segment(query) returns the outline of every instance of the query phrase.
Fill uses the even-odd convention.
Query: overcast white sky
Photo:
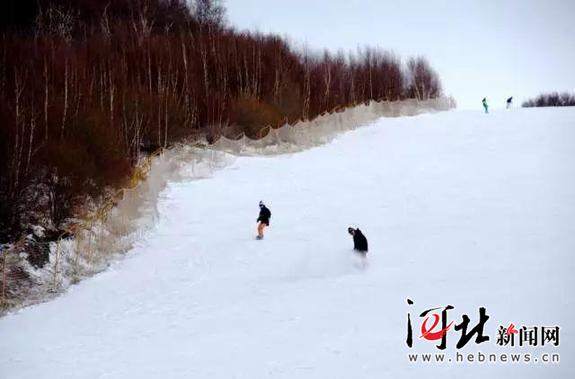
[[[361,45],[379,46],[395,52],[404,58],[411,55],[425,55],[441,76],[445,93],[456,98],[459,108],[479,108],[482,97],[487,97],[491,106],[503,106],[506,98],[513,95],[516,104],[543,91],[575,91],[575,0],[411,0],[225,0],[228,22],[238,28],[288,35],[292,41],[316,48],[354,50]]]

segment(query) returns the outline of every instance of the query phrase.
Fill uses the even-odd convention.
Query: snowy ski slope
[[[296,154],[260,157],[241,157],[209,179],[172,184],[161,194],[159,223],[125,258],[107,271],[81,283],[61,297],[0,319],[0,378],[329,378],[544,378],[572,378],[575,374],[574,280],[575,226],[575,108],[557,109],[522,109],[488,114],[458,111],[376,121],[373,125],[344,134],[331,143]],[[421,340],[419,328],[414,327],[414,347],[406,346],[407,311],[416,322],[424,309],[453,304],[449,317],[457,322],[467,313],[475,326],[479,307],[485,307],[490,317],[484,330],[491,340],[480,345],[471,342],[459,351],[455,349],[458,334],[449,331],[447,357],[462,353],[531,353],[534,358],[546,352],[561,354],[561,363],[409,363],[408,353],[439,353],[432,342]],[[517,325],[560,325],[560,347],[497,347],[496,329],[513,321]],[[362,270],[351,251],[352,241],[345,231],[349,225],[359,226],[370,240],[369,266]],[[254,240],[259,200],[265,200],[273,214],[264,242]],[[407,306],[407,297],[416,304]]]

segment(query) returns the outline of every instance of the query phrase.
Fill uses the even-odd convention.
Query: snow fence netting
[[[27,260],[27,250],[33,242],[32,236],[26,236],[16,243],[6,247],[0,251],[0,314],[8,310],[40,302],[66,290],[70,285],[104,270],[117,258],[131,249],[134,243],[142,238],[155,223],[159,215],[157,207],[160,194],[169,183],[210,177],[212,173],[230,163],[233,159],[232,155],[205,148],[201,145],[181,144],[172,148],[142,159],[130,180],[130,185],[108,196],[97,209],[85,216],[84,220],[73,220],[67,229],[57,241],[48,243],[49,261],[41,268],[34,267]]]
[[[311,121],[303,121],[293,125],[287,124],[278,129],[266,128],[261,139],[253,140],[241,135],[233,139],[222,137],[212,145],[200,144],[180,144],[162,152],[142,159],[130,181],[130,186],[117,191],[83,220],[78,220],[56,241],[48,244],[49,260],[43,267],[37,268],[31,265],[26,258],[27,242],[33,240],[29,236],[12,245],[0,249],[0,314],[5,311],[40,302],[66,290],[70,285],[104,270],[117,258],[131,249],[135,241],[142,239],[144,235],[154,224],[159,215],[157,206],[160,193],[172,182],[208,178],[216,171],[230,164],[236,155],[262,155],[292,153],[327,143],[340,134],[369,124],[382,117],[414,116],[419,114],[449,110],[456,106],[451,98],[438,98],[423,101],[409,100],[390,102],[373,102],[321,115]]]
[[[439,98],[420,101],[413,99],[391,102],[371,102],[367,104],[362,104],[355,107],[323,114],[313,120],[299,122],[293,125],[286,124],[276,129],[270,127],[266,129],[267,134],[262,138],[255,140],[240,134],[234,138],[221,137],[212,147],[216,149],[238,155],[257,155],[291,153],[328,143],[340,133],[352,130],[372,123],[380,117],[389,117],[412,116],[420,114],[448,110],[454,108],[454,101],[450,98]]]

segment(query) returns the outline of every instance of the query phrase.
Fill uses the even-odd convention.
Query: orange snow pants
[[[264,230],[267,225],[265,223],[261,222],[258,225],[257,232],[258,230],[258,236],[263,237],[264,235]]]

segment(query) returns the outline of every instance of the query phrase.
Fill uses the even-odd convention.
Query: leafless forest
[[[182,0],[2,0],[0,11],[0,243],[9,242],[28,232],[31,225],[40,225],[55,232],[90,199],[97,199],[104,189],[122,185],[142,153],[186,139],[206,138],[211,143],[229,126],[240,128],[251,138],[257,138],[262,127],[269,125],[276,127],[303,119],[311,119],[324,112],[372,100],[424,99],[440,96],[440,79],[424,58],[413,58],[403,62],[396,56],[378,48],[363,48],[351,54],[296,50],[280,37],[236,31],[226,23],[225,8],[216,0],[197,0],[191,5]]]
[[[575,106],[575,94],[571,94],[567,92],[562,93],[555,92],[551,93],[541,94],[535,98],[523,102],[522,107],[544,107],[571,106]]]

